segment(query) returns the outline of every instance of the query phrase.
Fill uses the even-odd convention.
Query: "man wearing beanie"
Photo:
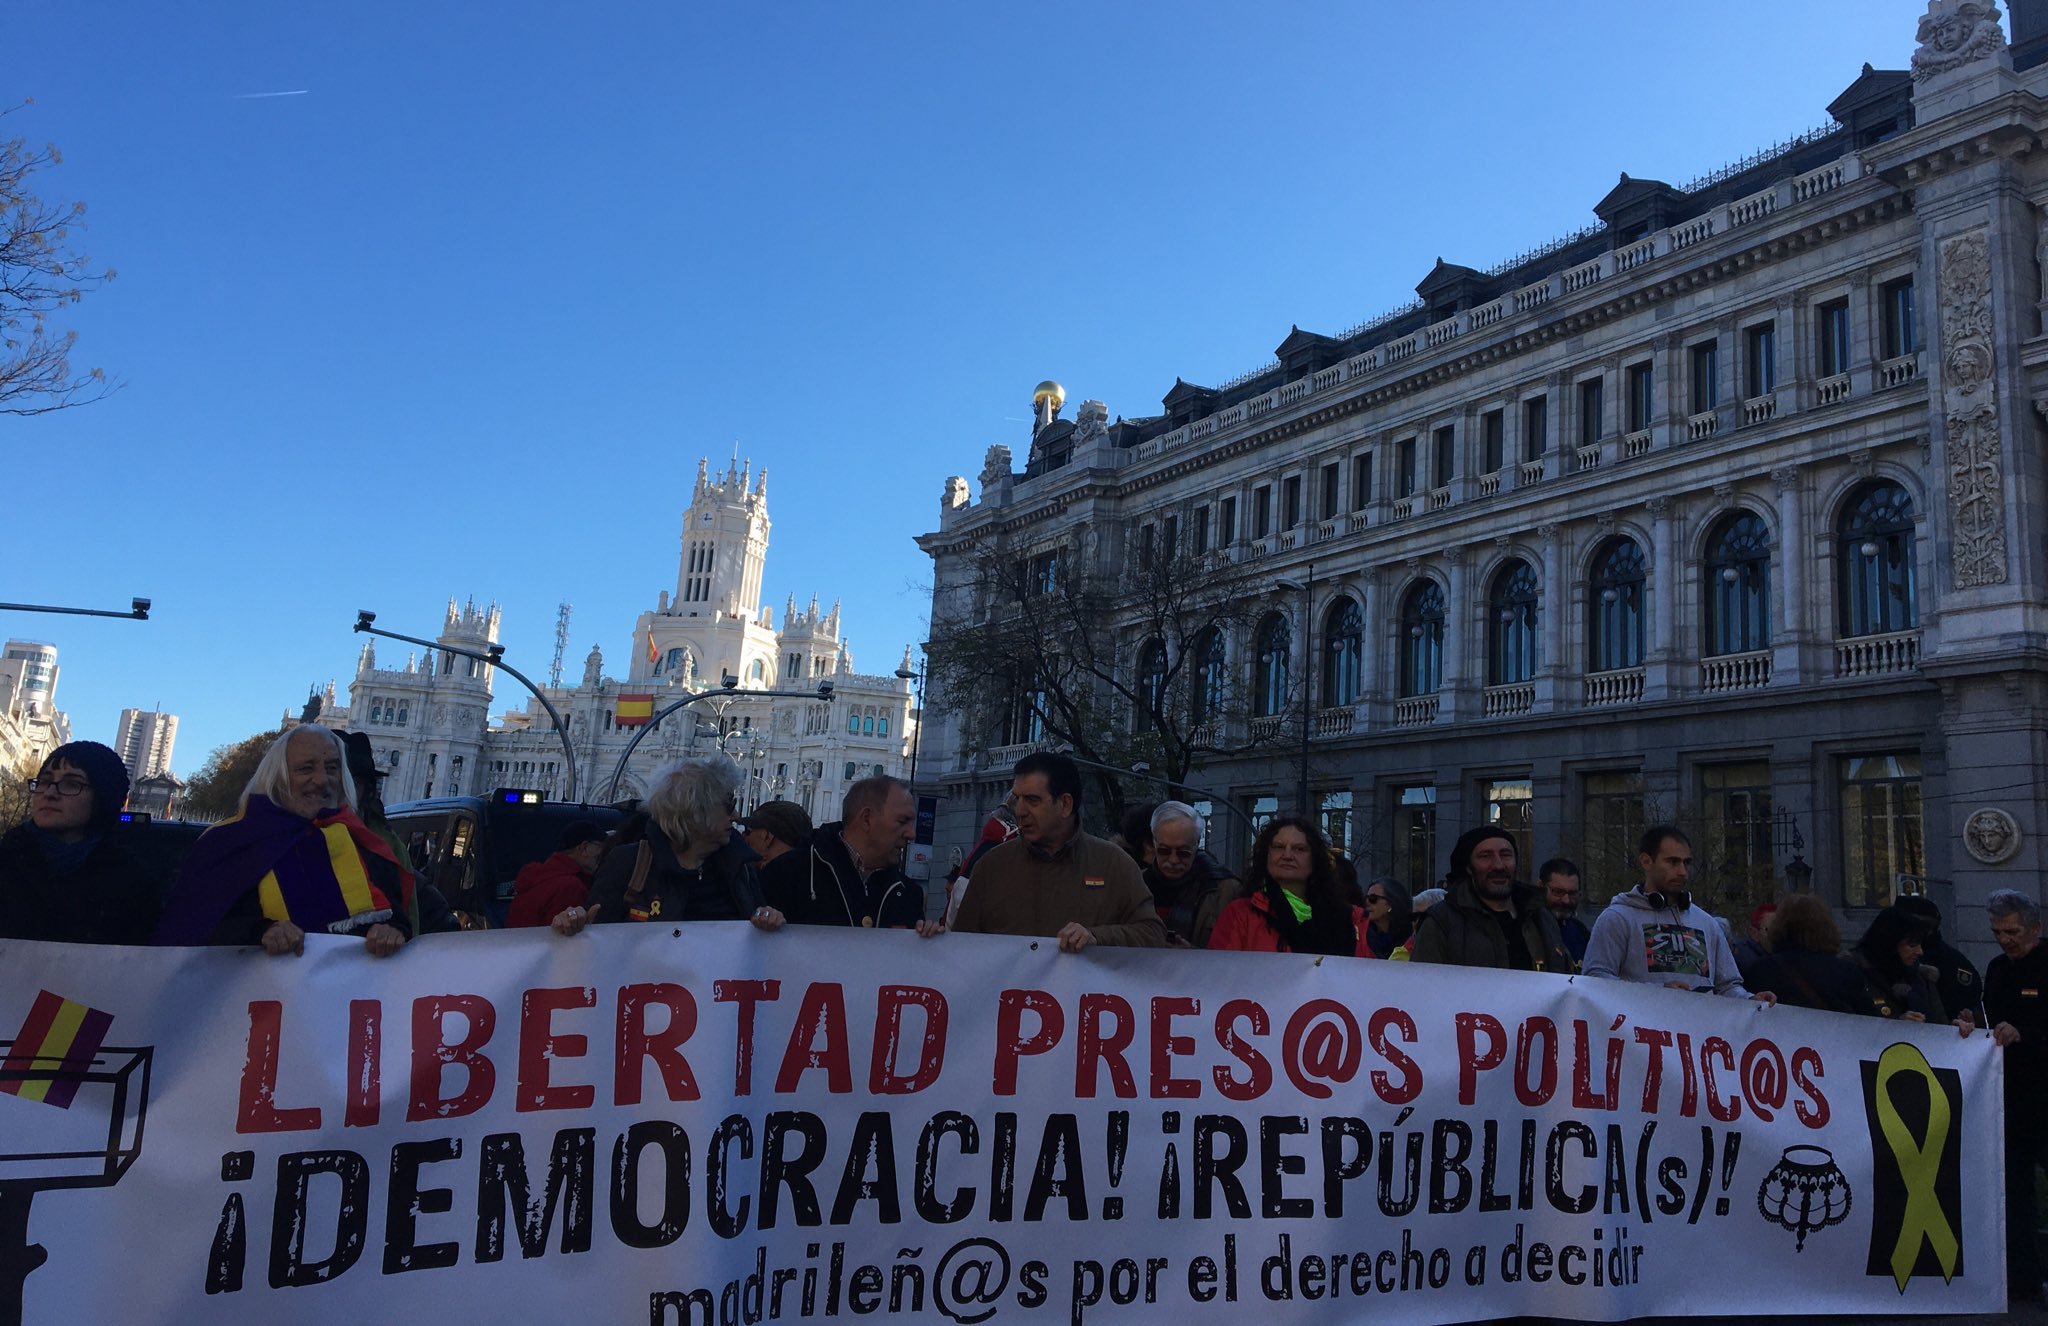
[[[1417,919],[1412,955],[1414,961],[1503,969],[1548,971],[1569,975],[1575,970],[1555,917],[1536,888],[1517,877],[1517,851],[1513,836],[1495,824],[1469,830],[1458,839],[1451,856],[1446,897]]]
[[[128,774],[118,754],[102,744],[86,741],[58,746],[45,760],[34,782],[29,820],[0,838],[0,937],[76,943],[147,944],[156,926],[159,908],[159,884],[141,869],[117,820],[129,790]]]

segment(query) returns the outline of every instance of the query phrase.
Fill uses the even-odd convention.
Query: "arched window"
[[[1194,669],[1190,691],[1191,701],[1191,720],[1196,727],[1211,722],[1219,716],[1225,701],[1227,686],[1227,654],[1225,642],[1220,628],[1212,626],[1197,639],[1194,651]]]
[[[756,657],[749,666],[748,675],[749,679],[756,682],[761,682],[765,680],[765,661]]]
[[[1634,539],[1624,537],[1611,540],[1594,560],[1588,601],[1589,641],[1589,670],[1599,672],[1641,666],[1644,655],[1644,601],[1645,567],[1641,549]]]
[[[1838,558],[1841,568],[1841,633],[1849,637],[1908,630],[1918,626],[1914,558],[1915,522],[1911,496],[1895,482],[1878,482],[1863,489],[1845,510],[1838,536]]]
[[[1153,638],[1145,642],[1139,651],[1136,672],[1136,701],[1135,726],[1138,731],[1151,730],[1164,706],[1167,681],[1167,653],[1163,642]]]
[[[398,725],[402,726],[406,724],[408,713],[408,706],[402,702],[399,706],[396,721]]]
[[[685,651],[680,647],[670,649],[655,670],[657,675],[664,673],[673,673],[680,668],[683,656]]]
[[[1291,629],[1285,616],[1276,612],[1268,614],[1261,622],[1255,635],[1253,689],[1254,715],[1263,717],[1278,715],[1284,711],[1288,702],[1288,669],[1291,650]]]
[[[1737,511],[1720,520],[1708,542],[1705,574],[1706,620],[1705,653],[1710,657],[1765,649],[1770,645],[1770,602],[1769,579],[1770,531],[1758,515]]]
[[[1404,599],[1401,620],[1402,660],[1400,686],[1402,696],[1415,696],[1435,693],[1441,685],[1443,643],[1446,613],[1444,590],[1433,581],[1425,580],[1414,587]]]
[[[384,707],[381,699],[373,699],[371,707],[370,718],[371,723],[382,723]]]
[[[1345,596],[1333,603],[1326,613],[1323,629],[1321,704],[1325,709],[1355,705],[1360,698],[1364,624],[1363,612],[1355,599]]]
[[[1507,685],[1527,682],[1535,676],[1538,659],[1538,582],[1534,570],[1525,560],[1515,559],[1503,566],[1493,579],[1488,601],[1489,685]]]
[[[849,725],[848,730],[850,734],[858,735],[860,731],[860,716],[856,713],[849,715]]]
[[[890,723],[888,715],[884,714],[879,717],[878,722],[878,734],[883,737],[888,737],[890,729]]]
[[[875,735],[875,720],[874,716],[870,714],[863,719],[863,733],[866,735]]]

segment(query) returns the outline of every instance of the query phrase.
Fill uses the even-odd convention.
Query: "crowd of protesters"
[[[1525,878],[1514,837],[1498,825],[1477,826],[1457,838],[1442,885],[1413,895],[1392,877],[1363,882],[1311,817],[1282,814],[1265,822],[1238,874],[1203,849],[1201,815],[1174,800],[1128,814],[1113,840],[1083,831],[1080,770],[1059,754],[1035,753],[1017,763],[1011,793],[950,881],[942,918],[928,917],[924,890],[900,869],[917,813],[906,784],[880,775],[851,785],[836,821],[814,826],[802,807],[776,800],[737,817],[738,766],[723,754],[675,761],[655,774],[648,797],[609,835],[587,819],[567,824],[552,855],[519,870],[507,922],[571,937],[594,923],[745,921],[769,932],[788,924],[1035,936],[1070,954],[1093,946],[1182,947],[1471,966],[1604,978],[1855,1015],[1985,1028],[2005,1054],[2010,1286],[2014,1298],[2039,1298],[2043,1269],[2034,1245],[2034,1175],[2048,1147],[2048,957],[2039,905],[2030,895],[2002,889],[1987,899],[1991,935],[2001,951],[1982,974],[1942,936],[1940,910],[1926,897],[1906,896],[1879,912],[1849,949],[1827,904],[1803,893],[1754,910],[1741,937],[1692,897],[1693,845],[1677,825],[1652,825],[1639,841],[1640,884],[1614,897],[1589,927],[1580,919],[1580,868],[1556,857]],[[102,744],[74,741],[51,752],[33,780],[30,819],[0,837],[0,937],[78,943],[254,946],[275,957],[302,953],[308,931],[355,937],[374,958],[395,955],[415,936],[471,927],[414,868],[385,820],[367,742],[314,724],[285,731],[262,758],[233,817],[201,834],[165,889],[116,820],[129,790],[123,761]]]

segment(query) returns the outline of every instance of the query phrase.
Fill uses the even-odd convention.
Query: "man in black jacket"
[[[943,927],[926,919],[923,889],[903,875],[899,862],[914,833],[916,805],[906,782],[883,774],[855,781],[842,800],[842,820],[818,826],[804,845],[777,858],[763,870],[763,884],[770,903],[794,923],[874,928],[913,928],[928,936]]]
[[[1412,955],[1414,961],[1504,969],[1548,971],[1570,976],[1575,968],[1554,916],[1535,887],[1516,878],[1517,848],[1511,835],[1495,824],[1466,831],[1453,847],[1445,902],[1430,908],[1417,923]]]
[[[1924,894],[1902,894],[1895,901],[1896,908],[1925,923],[1926,929],[1923,944],[1922,965],[1933,967],[1938,976],[1937,992],[1944,1008],[1952,1018],[1967,1010],[1973,1013],[1979,1025],[1984,1025],[1983,987],[1979,972],[1966,956],[1947,943],[1941,932],[1942,915],[1939,906]]]
[[[2014,890],[1997,890],[1986,901],[1991,933],[2002,952],[1988,964],[1984,982],[1984,1003],[1994,1039],[2004,1052],[2008,1294],[2014,1300],[2041,1301],[2044,1269],[2036,1240],[2035,1180],[2048,1148],[2048,1119],[2044,1119],[2041,1103],[2048,1090],[2048,946],[2042,945],[2042,915],[2034,898]]]

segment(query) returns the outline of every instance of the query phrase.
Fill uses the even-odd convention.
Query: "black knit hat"
[[[346,765],[352,778],[359,787],[374,790],[383,776],[383,771],[377,767],[370,737],[362,732],[346,731],[338,734],[344,747]]]
[[[40,768],[45,775],[60,763],[67,763],[84,775],[93,790],[93,810],[88,825],[94,831],[102,830],[116,823],[128,795],[130,783],[127,769],[117,753],[105,745],[90,741],[76,741],[59,746],[49,753]]]
[[[1470,829],[1460,836],[1452,850],[1447,878],[1452,881],[1471,878],[1471,856],[1481,842],[1494,838],[1502,839],[1514,846],[1515,840],[1512,834],[1498,824],[1489,824]]]

